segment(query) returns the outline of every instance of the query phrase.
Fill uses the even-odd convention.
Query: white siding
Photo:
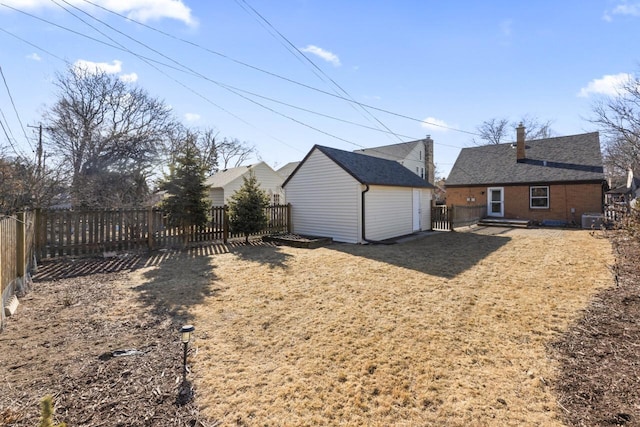
[[[291,203],[293,231],[298,234],[330,237],[339,242],[360,243],[360,211],[361,185],[349,174],[318,150],[314,150],[286,185],[285,189],[287,202]]]
[[[365,237],[369,240],[381,240],[413,233],[413,203],[412,188],[402,187],[376,186],[371,186],[369,191],[365,195],[365,220],[366,224]]]
[[[224,190],[221,188],[214,188],[210,190],[210,197],[213,206],[223,206],[224,204]]]
[[[427,171],[425,168],[426,163],[425,160],[425,148],[423,143],[416,144],[416,145],[410,153],[403,159],[399,160],[405,167],[415,174],[421,177],[421,178],[425,178]]]
[[[284,193],[282,186],[284,179],[263,162],[261,162],[248,169],[244,176],[248,177],[249,171],[251,171],[255,176],[260,186],[270,197],[270,203],[273,203],[273,194],[280,194],[280,203],[284,204]],[[224,200],[222,204],[228,204],[229,199],[235,192],[241,188],[244,182],[243,177],[241,176],[224,186]],[[212,191],[212,198],[214,203],[219,201]]]
[[[433,193],[431,189],[421,189],[421,230],[431,230],[431,202]]]

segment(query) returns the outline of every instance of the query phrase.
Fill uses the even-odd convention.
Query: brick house
[[[521,124],[517,129],[517,143],[497,144],[462,149],[446,181],[447,205],[487,206],[487,217],[528,220],[535,223],[566,225],[579,225],[583,213],[602,213],[605,181],[598,132],[525,141],[525,129]]]

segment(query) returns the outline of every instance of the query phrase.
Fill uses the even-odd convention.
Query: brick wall
[[[563,221],[580,225],[582,213],[602,212],[603,194],[602,185],[598,183],[591,184],[558,184],[549,186],[550,205],[549,209],[530,209],[529,204],[529,185],[521,186],[516,185],[510,186],[504,186],[504,217],[512,219],[528,219],[536,221],[551,220]],[[446,187],[447,205],[477,206],[487,204],[487,187]]]

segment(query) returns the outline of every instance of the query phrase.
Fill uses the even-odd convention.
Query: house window
[[[549,209],[549,186],[531,186],[530,189],[530,208],[535,209]]]
[[[276,193],[277,194],[273,194],[273,201],[274,205],[279,205],[280,203],[280,195]]]
[[[424,169],[425,168],[421,168],[421,176],[420,174],[421,178],[425,179],[423,178],[425,178]]]
[[[419,151],[419,160],[422,160],[422,153],[423,152]]]

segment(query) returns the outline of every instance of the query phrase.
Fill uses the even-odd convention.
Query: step
[[[530,224],[529,220],[518,219],[498,218],[484,218],[478,222],[478,225],[483,226],[494,226],[507,227],[528,228]]]

